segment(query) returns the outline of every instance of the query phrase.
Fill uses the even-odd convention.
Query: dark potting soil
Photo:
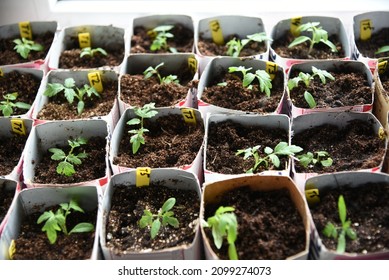
[[[92,98],[86,98],[85,103],[84,111],[78,116],[77,109],[77,99],[70,105],[64,96],[62,91],[55,96],[49,98],[49,102],[42,107],[37,116],[37,119],[44,120],[65,120],[87,118],[102,116],[108,115],[113,108],[118,89],[118,85],[117,81],[107,81],[102,83],[104,89],[102,93],[100,93],[100,98],[98,97],[92,96]]]
[[[22,223],[19,236],[15,241],[15,245],[16,251],[13,257],[14,260],[83,260],[91,258],[94,242],[95,232],[83,233],[75,233],[68,235],[64,235],[62,232],[58,233],[56,244],[50,244],[45,232],[42,231],[42,227],[44,223],[38,225],[37,220],[42,213],[34,213],[27,216]],[[97,211],[84,212],[86,213],[72,212],[67,218],[67,228],[69,231],[77,224],[81,222],[91,223],[96,227]],[[44,211],[52,210],[51,208]]]
[[[379,74],[379,78],[383,88],[385,91],[389,91],[389,71],[387,71],[383,72],[385,73]]]
[[[138,188],[134,186],[117,185],[112,196],[111,207],[108,217],[106,226],[107,236],[107,247],[111,248],[118,254],[125,252],[136,252],[154,250],[158,250],[186,245],[190,245],[193,241],[198,223],[200,207],[200,202],[197,192],[193,190],[170,189],[162,184],[152,184],[147,187]],[[150,226],[142,229],[139,226],[139,221],[144,213],[143,211],[147,209],[153,213],[157,213],[164,203],[170,197],[176,198],[176,202],[172,210],[180,225],[176,228],[169,226],[161,226],[159,233],[154,239],[151,239],[150,232]]]
[[[323,167],[319,164],[314,165],[310,165],[306,168],[298,164],[296,166],[297,173],[326,173],[344,171],[348,171],[364,169],[368,169],[380,166],[385,153],[385,141],[380,139],[374,130],[371,124],[360,120],[352,120],[347,124],[345,128],[341,129],[334,125],[327,124],[307,129],[303,132],[297,133],[292,137],[292,144],[300,146],[304,149],[302,153],[322,151],[326,151],[333,160],[333,164],[328,167]]]
[[[227,53],[228,47],[225,45],[227,44],[221,45],[216,44],[213,40],[209,39],[205,39],[200,36],[197,47],[199,51],[202,55],[209,56],[228,56]],[[240,53],[239,57],[243,57],[252,56],[266,52],[266,45],[263,41],[262,43],[252,41],[244,47]],[[225,44],[234,38],[241,40],[246,38],[241,38],[236,34],[228,36],[225,40]]]
[[[357,39],[355,41],[356,45],[358,49],[358,50],[364,57],[375,58],[385,57],[389,55],[389,52],[379,53],[381,54],[375,54],[375,53],[379,48],[384,46],[389,45],[389,28],[384,28],[380,30],[379,30],[372,34],[370,39],[362,41],[363,40]]]
[[[238,232],[237,239],[235,243],[238,253],[239,259],[273,259],[278,260],[285,259],[303,251],[306,243],[305,230],[302,218],[293,203],[287,189],[265,192],[254,191],[247,187],[243,186],[227,192],[221,196],[220,203],[205,205],[205,210],[204,215],[205,219],[214,215],[215,211],[221,206],[231,206],[235,208],[234,212],[237,216],[238,228]],[[228,259],[228,245],[225,239],[220,250],[216,249],[213,242],[213,238],[210,230],[205,228],[206,235],[215,253],[222,259]]]
[[[60,175],[56,171],[57,166],[60,161],[51,160],[52,153],[48,151],[42,151],[42,158],[39,163],[34,162],[35,166],[35,172],[34,183],[51,184],[69,184],[89,181],[102,178],[106,175],[106,139],[102,137],[91,137],[86,145],[83,145],[77,148],[74,152],[77,154],[81,152],[87,153],[88,157],[82,160],[82,164],[74,166],[76,173],[71,176]],[[68,145],[67,147],[55,147],[57,148],[61,148],[67,155],[70,148]]]
[[[347,186],[341,189],[324,190],[320,192],[320,203],[309,207],[316,227],[324,245],[328,249],[336,251],[337,240],[325,237],[322,233],[324,228],[329,221],[338,226],[341,224],[339,219],[338,208],[338,199],[340,195],[344,196],[347,212],[347,219],[351,221],[351,228],[357,233],[357,239],[353,240],[346,238],[346,252],[362,254],[384,252],[389,250],[389,206],[388,202],[389,196],[389,185],[370,183],[357,188],[347,188]]]
[[[271,96],[267,97],[265,93],[260,91],[258,84],[253,84],[253,89],[243,88],[241,75],[226,73],[221,73],[219,77],[215,78],[212,84],[205,88],[201,96],[201,100],[213,105],[225,108],[257,113],[274,113],[282,99],[284,91],[284,76],[281,72],[277,72],[275,77],[272,82]],[[217,84],[223,82],[227,82],[226,86],[219,85]]]
[[[207,162],[206,167],[209,171],[225,174],[242,174],[254,166],[255,160],[251,157],[245,160],[242,155],[236,155],[237,149],[245,149],[260,145],[259,154],[262,158],[266,156],[264,152],[265,147],[269,147],[274,148],[280,141],[288,142],[288,135],[286,131],[281,129],[273,129],[262,127],[255,125],[246,126],[229,120],[217,123],[213,122],[209,123],[206,157]],[[275,166],[271,165],[267,168],[261,165],[256,172],[261,172],[265,170],[273,169],[278,170]],[[287,157],[280,157],[281,163],[279,169],[284,169],[288,159]]]
[[[308,87],[302,82],[299,83],[298,87],[293,88],[290,92],[290,97],[294,105],[299,108],[310,108],[304,97],[304,92],[307,91],[312,94],[317,106],[314,108],[332,108],[349,106],[373,104],[373,88],[369,84],[365,74],[354,72],[350,69],[344,69],[346,68],[328,72],[336,79],[333,81],[327,78],[325,84],[323,84],[318,76],[315,76]],[[293,71],[289,74],[291,79],[299,75],[299,71]]]
[[[123,136],[120,142],[118,155],[114,159],[114,164],[131,168],[142,167],[146,166],[151,168],[174,167],[181,167],[187,165],[192,164],[197,155],[202,147],[204,135],[204,127],[202,122],[198,121],[196,127],[186,124],[181,115],[170,115],[160,117],[154,121],[150,121],[146,119],[144,127],[150,131],[144,134],[145,144],[141,146],[136,154],[132,154],[132,144],[130,141],[131,136],[127,131],[131,129],[129,125],[124,128]]]
[[[180,24],[175,24],[173,28],[168,32],[173,34],[175,36],[172,38],[168,38],[167,42],[168,46],[176,49],[178,53],[193,53],[194,35],[192,30]],[[148,31],[145,27],[141,26],[134,26],[134,33],[131,38],[131,46],[130,53],[169,53],[169,50],[162,49],[155,51],[151,51],[150,48],[153,42],[153,38],[148,35]]]
[[[1,224],[7,213],[14,197],[15,195],[15,189],[10,189],[3,187],[5,186],[0,186],[0,224]]]
[[[14,135],[10,137],[0,137],[0,175],[4,176],[10,174],[17,165],[19,161],[26,143],[28,135],[26,136]]]
[[[45,59],[54,39],[54,32],[47,32],[40,35],[36,35],[33,39],[35,43],[41,44],[45,48],[41,51],[31,51],[26,59],[22,58],[19,53],[14,50],[15,44],[12,40],[19,39],[19,37],[11,38],[6,38],[0,39],[0,65],[5,65],[23,63],[42,59]]]
[[[4,76],[0,77],[0,100],[5,101],[4,95],[16,92],[18,93],[17,98],[14,102],[23,102],[32,105],[36,97],[38,90],[40,86],[41,80],[32,74],[27,73],[23,73],[15,70],[4,74]],[[13,107],[13,115],[19,115],[25,114],[29,111],[25,109],[20,109],[16,107]],[[0,115],[3,115],[0,110]]]
[[[289,30],[282,35],[278,38],[273,40],[271,46],[275,53],[282,57],[286,58],[301,59],[334,59],[341,58],[345,57],[345,53],[343,49],[342,45],[337,35],[332,35],[328,38],[337,48],[338,52],[331,52],[331,50],[326,44],[322,43],[315,44],[311,52],[312,53],[308,53],[310,41],[308,41],[288,49],[288,46],[295,38]],[[310,33],[308,36],[310,37]]]

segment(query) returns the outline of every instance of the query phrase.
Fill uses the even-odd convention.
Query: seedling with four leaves
[[[247,39],[243,39],[241,40],[234,38],[227,42],[226,45],[228,47],[227,51],[227,55],[230,56],[234,57],[238,57],[245,46],[252,41],[258,42],[261,43],[267,41],[271,41],[272,39],[267,36],[265,32],[260,32],[262,33],[257,33],[249,35],[246,35]]]
[[[79,233],[92,232],[94,229],[94,225],[90,223],[81,222],[76,225],[69,231],[67,229],[66,220],[69,215],[74,211],[84,213],[84,211],[73,198],[69,203],[62,203],[58,205],[60,206],[55,213],[51,210],[50,211],[46,211],[37,219],[37,224],[45,223],[42,228],[42,231],[46,232],[46,234],[49,240],[50,244],[54,244],[57,239],[57,232],[63,232],[66,236],[74,233]]]
[[[140,125],[140,128],[127,131],[131,134],[133,134],[130,139],[130,141],[132,144],[132,150],[133,154],[136,154],[142,144],[146,144],[145,143],[144,133],[150,131],[148,129],[144,128],[144,119],[152,118],[153,117],[158,114],[158,111],[152,109],[155,109],[155,103],[148,103],[150,104],[146,104],[142,107],[141,108],[137,107],[134,108],[134,113],[139,117],[133,118],[127,122],[127,125]]]
[[[236,210],[232,207],[228,206],[220,206],[215,212],[214,216],[208,218],[207,221],[202,221],[202,226],[205,227],[211,228],[214,244],[218,250],[221,248],[223,243],[223,239],[226,239],[228,244],[228,255],[230,260],[238,260],[238,255],[236,249],[235,242],[237,238],[238,232],[238,227],[237,218],[234,212]]]
[[[332,165],[333,161],[328,152],[324,151],[317,151],[313,153],[311,152],[307,152],[306,154],[298,155],[297,158],[300,164],[306,168],[311,164],[313,165],[320,164],[324,167],[328,167]]]
[[[75,98],[78,99],[77,108],[77,112],[80,116],[84,110],[85,104],[85,99],[88,98],[92,100],[93,96],[100,98],[100,94],[96,90],[95,88],[90,86],[86,84],[80,88],[76,87],[74,78],[68,78],[64,80],[64,84],[58,83],[48,83],[44,95],[50,97],[56,96],[59,92],[64,92],[64,95],[70,105],[73,103]]]
[[[164,65],[164,62],[163,62],[154,67],[150,66],[143,72],[144,78],[144,79],[148,79],[152,77],[153,75],[157,76],[160,84],[165,84],[174,83],[179,84],[179,81],[176,75],[169,75],[165,77],[162,77],[158,69]]]
[[[86,158],[88,156],[87,153],[83,152],[76,154],[75,155],[74,150],[82,145],[87,144],[87,138],[79,137],[73,140],[67,140],[70,147],[68,154],[65,153],[62,149],[58,148],[49,148],[49,152],[53,153],[51,159],[58,161],[62,161],[58,165],[56,170],[58,174],[67,176],[71,176],[76,173],[74,165],[78,165],[83,164],[81,160]]]
[[[15,43],[14,51],[15,49],[17,53],[19,53],[22,58],[27,59],[30,52],[33,51],[41,51],[43,50],[43,46],[31,40],[29,40],[25,38],[20,38],[22,39],[16,39],[12,41]]]
[[[347,210],[343,195],[340,195],[338,201],[338,206],[339,218],[341,222],[341,226],[338,227],[331,222],[328,222],[323,231],[324,236],[331,238],[337,239],[337,247],[336,251],[340,254],[344,253],[346,249],[346,236],[351,240],[356,240],[357,236],[356,232],[351,228],[351,221],[347,219]]]
[[[160,230],[161,225],[165,227],[169,225],[176,228],[179,226],[179,220],[174,216],[174,212],[170,211],[174,206],[177,200],[173,197],[168,199],[167,199],[159,210],[157,214],[153,214],[149,209],[145,209],[143,215],[139,221],[139,225],[142,229],[148,226],[150,226],[151,239],[154,239],[158,234]]]
[[[148,32],[149,36],[153,38],[153,41],[150,47],[151,52],[152,51],[157,51],[162,49],[166,51],[168,50],[172,53],[177,53],[177,50],[174,48],[169,46],[167,40],[173,38],[174,38],[174,34],[167,32],[174,28],[174,25],[162,25],[156,27],[150,31]]]
[[[31,108],[31,105],[23,102],[15,102],[18,96],[18,93],[16,92],[12,92],[14,93],[10,93],[6,94],[3,96],[5,100],[1,101],[0,102],[0,109],[2,112],[3,116],[9,117],[10,116],[14,113],[13,108],[16,108],[28,110]]]
[[[99,53],[104,56],[107,56],[107,52],[102,48],[96,48],[86,47],[81,50],[80,57],[86,56],[93,57],[94,57],[95,54]]]

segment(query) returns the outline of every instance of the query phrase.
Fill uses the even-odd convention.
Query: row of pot
[[[217,56],[255,57],[264,60],[271,60],[278,64],[285,69],[289,69],[293,64],[316,59],[340,59],[345,60],[354,59],[364,61],[371,70],[375,69],[378,57],[382,57],[386,53],[380,54],[364,53],[365,49],[359,50],[367,42],[377,45],[375,36],[388,28],[387,12],[376,11],[355,15],[352,34],[348,34],[341,20],[335,17],[313,16],[298,17],[281,20],[271,28],[270,36],[266,36],[266,27],[260,18],[245,16],[218,16],[201,19],[195,26],[193,19],[187,15],[155,15],[133,18],[132,29],[129,33],[123,28],[112,26],[99,26],[87,25],[70,27],[58,29],[56,22],[24,22],[2,26],[0,30],[1,39],[20,36],[32,40],[36,36],[48,33],[52,34],[50,50],[46,47],[42,58],[26,64],[20,63],[16,64],[39,68],[43,65],[42,69],[62,69],[95,68],[119,70],[128,54],[143,53],[170,53],[174,52],[189,53],[194,53],[199,56],[200,65],[199,69],[202,71],[211,58]],[[329,40],[336,40],[336,50],[323,49],[325,56],[306,50],[299,50],[296,54],[292,48],[285,50],[282,44],[289,45],[293,39],[300,35],[299,27],[304,24],[317,22],[321,25],[313,27],[315,29],[323,28],[328,34]],[[235,49],[244,49],[245,45],[247,50],[233,54],[227,49],[231,46],[225,43],[230,43],[234,36],[239,42]],[[95,53],[81,56],[81,49],[87,48],[97,49]],[[265,33],[265,38],[257,39],[252,39],[245,36]],[[304,30],[300,34],[309,35],[312,29]],[[308,41],[314,41],[306,39],[304,47],[309,48]],[[240,40],[252,40],[239,45]],[[15,64],[1,61],[0,65]],[[71,50],[77,50],[75,54],[70,54]],[[375,46],[377,51],[382,46]],[[84,65],[88,60],[89,66]],[[109,54],[103,53],[101,49]]]

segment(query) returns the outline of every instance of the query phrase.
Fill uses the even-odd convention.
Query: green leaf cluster
[[[228,56],[237,57],[239,57],[240,54],[243,49],[249,42],[253,41],[261,43],[265,41],[269,41],[273,40],[271,38],[267,36],[265,32],[259,32],[261,33],[250,34],[252,35],[247,35],[245,39],[240,40],[235,38],[232,39],[226,43],[227,49],[228,47],[227,52],[226,52]]]
[[[228,251],[229,258],[232,260],[238,260],[238,255],[236,249],[235,242],[237,238],[238,232],[238,226],[236,214],[232,212],[236,210],[229,206],[225,207],[221,205],[215,212],[214,216],[210,217],[205,221],[202,222],[203,227],[207,227],[211,228],[214,243],[217,249],[220,249],[222,246],[224,237],[226,239],[229,246]]]
[[[139,222],[139,225],[142,229],[148,226],[150,226],[151,239],[154,239],[158,234],[160,230],[161,226],[167,226],[169,225],[176,228],[179,226],[179,222],[177,218],[174,217],[174,212],[170,211],[174,206],[177,200],[173,197],[168,199],[167,199],[159,210],[157,214],[153,214],[150,210],[144,210],[144,213]]]
[[[83,164],[81,160],[87,158],[87,153],[83,152],[76,154],[74,153],[74,149],[86,144],[88,140],[82,137],[79,137],[73,140],[67,140],[70,147],[69,153],[67,155],[62,149],[56,148],[49,148],[49,152],[53,153],[51,159],[58,161],[61,161],[57,166],[56,170],[58,174],[67,176],[71,176],[76,173],[75,168],[74,170],[74,165],[78,165]]]
[[[295,30],[298,32],[311,32],[311,37],[305,36],[300,36],[296,38],[290,43],[288,47],[290,48],[308,41],[310,42],[308,53],[312,53],[311,52],[315,44],[322,43],[326,45],[330,48],[332,52],[338,52],[338,51],[335,45],[329,40],[328,39],[328,32],[325,30],[320,26],[320,22],[307,22],[309,23],[302,24]]]
[[[158,111],[152,109],[155,109],[155,103],[148,103],[150,104],[146,104],[142,107],[135,107],[134,109],[134,113],[139,117],[130,119],[126,124],[131,126],[134,125],[140,126],[140,128],[136,129],[129,130],[128,133],[133,134],[130,139],[130,143],[132,143],[132,150],[133,154],[137,153],[141,145],[141,144],[145,144],[144,132],[149,132],[149,130],[145,128],[144,127],[144,119],[152,118],[153,117],[158,114]]]
[[[93,57],[96,53],[99,53],[105,56],[107,56],[107,52],[102,48],[96,48],[86,47],[81,50],[80,57],[87,56]]]
[[[0,109],[2,112],[3,116],[9,117],[10,116],[13,114],[13,108],[17,107],[16,108],[28,110],[31,108],[31,105],[23,102],[14,102],[17,98],[18,97],[18,93],[16,92],[12,92],[14,93],[10,93],[6,94],[3,96],[5,100],[1,101],[0,102]]]
[[[338,227],[329,221],[323,230],[323,234],[327,237],[337,239],[337,252],[341,254],[345,252],[346,246],[346,236],[351,240],[356,240],[357,236],[356,232],[351,228],[351,221],[347,219],[347,211],[346,206],[343,195],[340,195],[338,201],[338,208],[339,216],[342,226]],[[340,233],[337,232],[340,231]]]
[[[385,45],[387,46],[380,47],[375,53],[376,54],[380,54],[385,52],[389,52],[389,45]]]
[[[174,83],[179,84],[179,81],[176,75],[169,75],[165,77],[162,77],[158,69],[164,65],[164,62],[163,62],[159,64],[155,67],[155,68],[151,66],[146,69],[143,73],[144,77],[144,79],[148,79],[155,75],[157,76],[160,84],[165,84]]]
[[[150,46],[150,50],[153,51],[157,51],[162,49],[164,50],[168,50],[173,53],[177,53],[176,49],[172,47],[169,47],[167,40],[173,38],[174,38],[174,34],[167,32],[174,28],[174,25],[162,25],[154,28],[150,33],[154,35],[155,33],[155,36],[151,45]]]
[[[243,87],[247,87],[248,89],[252,89],[252,83],[256,78],[260,86],[259,87],[261,92],[265,92],[266,96],[270,98],[272,86],[270,75],[264,70],[257,70],[253,73],[249,72],[252,68],[246,68],[243,66],[235,67],[237,66],[232,66],[230,67],[229,68],[229,73],[240,72],[242,72],[241,73],[243,77],[242,81]]]
[[[75,200],[71,199],[69,203],[63,203],[59,204],[60,208],[54,213],[52,210],[44,212],[37,220],[37,224],[45,223],[42,228],[42,231],[45,232],[49,240],[50,244],[54,244],[57,239],[57,231],[62,232],[66,235],[77,233],[90,232],[94,230],[93,224],[83,222],[79,223],[75,226],[68,232],[66,224],[66,220],[68,216],[73,211],[84,213],[84,211],[78,204]]]
[[[16,51],[22,58],[27,59],[30,52],[33,51],[41,51],[43,50],[43,46],[31,40],[29,40],[25,38],[20,38],[22,39],[16,39],[12,41],[15,43],[14,51],[15,49]]]
[[[329,153],[325,151],[317,151],[313,153],[311,152],[307,152],[306,154],[298,155],[297,157],[299,161],[300,164],[306,168],[311,164],[316,165],[314,164],[320,163],[323,167],[327,167],[331,166],[333,162],[332,158],[329,157]]]
[[[80,88],[76,87],[74,78],[68,78],[64,80],[64,84],[58,83],[48,83],[44,95],[50,97],[56,96],[58,93],[63,92],[65,97],[70,105],[74,102],[74,98],[78,100],[77,107],[77,111],[78,115],[81,115],[84,109],[85,105],[85,99],[87,98],[91,99],[94,95],[95,96],[100,98],[100,94],[96,90],[95,88],[90,86],[86,84]]]

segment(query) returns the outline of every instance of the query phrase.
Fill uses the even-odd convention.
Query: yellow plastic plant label
[[[25,21],[23,22],[19,22],[19,29],[20,35],[21,37],[26,39],[31,40],[33,39],[31,26],[29,21]]]
[[[88,73],[88,79],[90,83],[90,85],[96,89],[96,91],[100,93],[103,92],[103,85],[101,77],[100,72],[95,71],[93,72]]]
[[[385,60],[378,63],[378,73],[380,74],[384,74],[386,71],[388,62],[389,61]],[[0,75],[1,77],[1,73]]]
[[[277,71],[277,64],[273,62],[266,62],[266,72],[271,76],[269,77],[273,80]]]
[[[374,28],[370,19],[365,19],[360,22],[360,39],[364,41],[365,40],[369,40],[371,37],[371,32]]]
[[[147,35],[152,39],[154,40],[157,36],[159,34],[157,32],[153,30],[149,30],[148,32],[147,30]]]
[[[25,136],[26,134],[26,128],[23,120],[19,119],[11,119],[11,127],[13,132],[20,135]]]
[[[296,29],[301,25],[302,19],[301,15],[300,17],[296,17],[292,18],[291,17],[290,30],[292,34],[292,35],[296,37],[300,35],[300,32]]]
[[[305,190],[305,194],[308,204],[312,205],[316,204],[320,202],[319,190],[314,188],[313,189],[309,189]]]
[[[382,127],[380,127],[378,131],[378,137],[382,140],[384,140],[386,138],[386,134],[384,128]]]
[[[140,187],[149,186],[150,184],[150,180],[151,168],[145,167],[138,167],[136,170],[136,187]]]
[[[79,44],[81,49],[89,47],[91,47],[91,43],[90,34],[89,32],[85,32],[83,33],[79,33],[78,36]]]
[[[190,125],[196,125],[196,118],[195,111],[193,109],[187,108],[181,108],[181,111],[185,122]]]
[[[209,25],[214,43],[218,44],[219,45],[224,45],[224,39],[222,30],[220,24],[218,20],[211,20],[210,22],[209,20]]]
[[[195,57],[189,57],[188,60],[188,68],[190,69],[191,73],[195,74],[197,70],[197,61]]]
[[[3,77],[4,75],[3,71],[0,67],[0,77]]]
[[[8,249],[9,259],[12,260],[13,258],[14,253],[16,252],[15,241],[16,240],[12,239],[10,245]]]

